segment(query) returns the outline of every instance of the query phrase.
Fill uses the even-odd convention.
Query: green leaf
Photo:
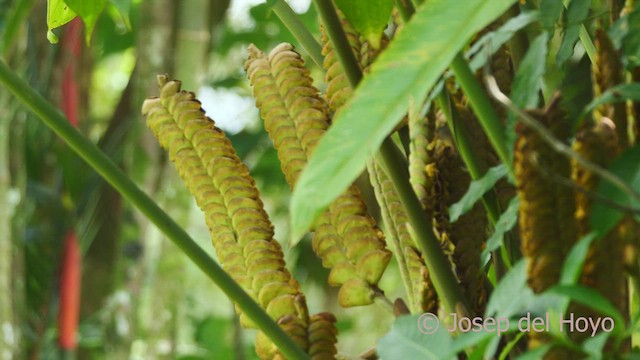
[[[580,239],[571,249],[563,265],[560,281],[561,284],[566,285],[574,285],[578,280],[582,271],[582,268],[588,252],[590,245],[596,237],[596,232],[591,232]]]
[[[511,94],[511,99],[516,106],[524,109],[537,107],[539,103],[540,94],[539,90],[542,85],[542,78],[545,72],[545,64],[548,48],[547,44],[548,40],[548,33],[543,31],[531,44],[515,76]],[[514,113],[510,112],[508,116],[506,131],[507,149],[513,149],[514,147],[516,134],[515,129],[515,125],[518,121]]]
[[[625,325],[624,318],[611,302],[599,292],[591,288],[579,285],[557,285],[547,290],[546,293],[562,295],[568,297],[575,302],[586,306],[614,319],[614,325],[613,333],[624,332]],[[566,318],[572,314],[567,314],[563,319],[568,319]]]
[[[484,66],[488,58],[496,52],[499,48],[513,37],[515,33],[530,24],[539,19],[540,15],[539,11],[528,11],[522,13],[515,17],[510,19],[495,31],[490,32],[483,36],[477,41],[473,43],[466,55],[471,58],[469,65],[472,70],[477,70]],[[489,47],[489,52],[485,49]]]
[[[102,12],[108,0],[66,0],[66,1],[70,8],[78,14],[82,19],[85,25],[86,29],[85,35],[87,44],[89,42],[94,28],[98,18]]]
[[[592,337],[590,337],[585,340],[581,347],[589,356],[589,359],[595,360],[599,360],[603,358],[603,353],[604,347],[608,339],[611,334],[610,332],[602,332]]]
[[[497,181],[507,175],[508,171],[507,167],[503,164],[502,164],[488,170],[483,177],[475,181],[472,181],[467,191],[460,200],[449,208],[449,212],[450,222],[453,223],[470,210],[478,200],[480,200],[486,192],[493,188]]]
[[[58,42],[58,37],[51,31],[58,27],[62,26],[70,21],[76,17],[76,13],[62,0],[48,0],[47,13],[47,26],[48,28],[47,37],[50,42],[54,44]]]
[[[381,360],[402,359],[428,359],[426,360],[456,359],[455,356],[450,355],[450,349],[452,342],[451,336],[446,330],[444,325],[438,326],[433,334],[426,334],[421,332],[419,322],[423,320],[432,320],[425,317],[411,316],[403,316],[396,319],[390,332],[381,338],[376,349],[377,353]]]
[[[490,316],[495,318],[502,317],[508,318],[521,312],[534,296],[533,292],[527,285],[527,281],[526,260],[519,260],[512,268],[501,280],[494,289],[488,302],[484,317]]]
[[[128,31],[132,30],[130,18],[131,0],[108,0],[118,11]]]
[[[573,54],[575,45],[578,40],[581,26],[588,16],[591,4],[591,0],[572,0],[566,12],[566,22],[568,25],[565,30],[564,36],[557,54],[556,55],[556,64],[559,69]]]
[[[366,37],[374,48],[379,48],[381,40],[381,36],[388,23],[392,12],[393,4],[393,0],[335,0],[336,6],[342,11],[349,22],[359,33]]]
[[[470,0],[463,2],[456,0],[429,0],[429,6],[421,7],[412,19],[390,44],[372,66],[371,73],[364,77],[347,106],[341,110],[333,125],[318,144],[306,168],[299,179],[292,197],[291,209],[292,219],[292,237],[299,239],[310,227],[319,214],[348,187],[363,170],[368,159],[372,157],[385,139],[407,112],[411,97],[418,103],[423,102],[432,86],[470,37],[504,12],[516,0]]]
[[[543,359],[545,354],[551,349],[551,344],[545,344],[533,350],[525,352],[525,353],[520,356],[517,357],[516,360],[536,360]]]
[[[486,246],[482,254],[482,259],[485,259],[484,263],[488,260],[490,252],[491,252],[497,249],[502,245],[504,234],[515,226],[517,220],[519,203],[519,198],[517,197],[512,198],[506,210],[501,215],[498,221],[495,225],[493,234],[491,236],[487,241]]]
[[[540,4],[540,20],[545,30],[551,32],[555,30],[555,25],[558,21],[561,14],[564,8],[562,2],[558,0],[542,0]]]
[[[636,146],[624,152],[609,168],[609,171],[616,175],[628,184],[637,192],[640,192],[640,157],[640,146]],[[620,210],[612,207],[601,201],[594,201],[590,215],[590,223],[593,230],[598,232],[599,235],[605,235],[616,226],[623,217],[625,213]],[[626,193],[609,182],[601,180],[598,185],[597,192],[601,197],[608,199],[616,203],[629,206],[640,210],[640,201]]]
[[[626,102],[627,100],[640,101],[640,83],[633,83],[629,84],[624,84],[615,86],[610,88],[586,106],[582,113],[581,118],[585,117],[590,112],[602,105],[612,103]]]

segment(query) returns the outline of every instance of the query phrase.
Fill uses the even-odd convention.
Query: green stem
[[[396,0],[395,2],[398,10],[402,18],[405,23],[408,22],[415,12],[415,8],[413,3],[408,0]]]
[[[512,165],[509,159],[503,127],[499,119],[499,117],[488,97],[485,90],[477,80],[475,76],[471,71],[463,56],[459,52],[454,59],[451,66],[459,84],[466,95],[483,128],[500,159],[508,168],[510,173],[513,174],[513,170]]]
[[[451,132],[456,146],[473,180],[477,180],[483,177],[488,169],[486,165],[477,155],[477,149],[474,149],[467,131],[464,124],[460,120],[450,102],[450,96],[446,88],[443,89],[436,100],[440,108],[443,112],[447,121],[448,126]],[[501,214],[500,206],[494,191],[488,191],[482,198],[482,201],[491,223],[494,227],[498,221]],[[505,266],[499,251],[493,251],[492,256],[498,280],[506,271]]]
[[[0,82],[62,139],[82,158],[92,167],[125,198],[133,204],[191,259],[230,299],[237,303],[238,307],[271,339],[287,358],[294,359],[308,359],[309,357],[269,316],[207,253],[148,196],[133,183],[118,167],[113,161],[91,142],[74,128],[57,109],[6,66],[4,62],[0,61]]]
[[[390,138],[386,138],[381,147],[379,157],[394,185],[409,217],[410,223],[416,235],[416,240],[422,251],[433,283],[438,294],[449,312],[455,312],[462,316],[470,315],[469,307],[448,260],[430,226],[425,226],[425,216],[420,203],[410,184],[406,161],[399,153],[398,149]],[[352,52],[331,0],[314,0],[324,24],[327,29],[337,29],[341,31],[328,31],[329,37],[352,88],[356,88],[363,75],[357,61]]]
[[[321,46],[300,20],[296,14],[286,2],[285,0],[276,0],[272,9],[285,26],[296,38],[304,49],[309,55],[313,61],[319,68],[323,68],[323,57],[321,51]]]
[[[437,293],[449,312],[455,312],[462,316],[467,316],[471,315],[468,304],[453,272],[451,266],[430,226],[425,226],[425,218],[423,209],[409,182],[409,176],[405,160],[400,155],[397,148],[390,138],[386,138],[382,145],[379,156],[386,171],[397,191],[398,195],[406,210],[417,242],[421,249],[433,283]]]
[[[355,56],[347,39],[347,35],[343,29],[332,0],[313,0],[316,6],[335,51],[338,56],[339,61],[350,83],[354,89],[362,78],[362,72],[358,61]]]

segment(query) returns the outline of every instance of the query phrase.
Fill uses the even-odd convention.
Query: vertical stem
[[[65,118],[58,110],[7,67],[4,62],[0,61],[0,82],[62,139],[82,158],[90,165],[108,182],[144,214],[170,239],[217,285],[224,291],[227,296],[237,303],[239,308],[273,341],[287,358],[294,359],[308,359],[309,357],[233,279],[178,225],[150,198],[135,185],[110,159],[91,142],[80,134]]]
[[[273,10],[278,17],[292,34],[293,34],[314,62],[319,68],[323,68],[323,57],[321,53],[321,46],[300,20],[296,14],[286,2],[285,0],[276,0],[273,6]]]
[[[430,226],[425,226],[425,219],[423,210],[410,184],[406,162],[399,153],[398,149],[389,137],[383,142],[379,155],[381,161],[394,185],[410,219],[410,223],[416,235],[416,240],[422,251],[433,283],[438,294],[449,312],[455,312],[462,316],[467,316],[471,314],[468,305],[448,260],[443,251]],[[314,0],[318,8],[324,24],[328,31],[329,37],[352,88],[356,87],[362,77],[362,73],[355,57],[350,48],[346,35],[342,29],[336,12],[331,0]]]
[[[461,54],[457,54],[452,63],[451,67],[462,89],[469,99],[470,103],[491,143],[500,159],[508,168],[511,174],[513,172],[512,163],[510,163],[502,124],[500,123],[498,115],[488,97],[484,89],[479,83]]]
[[[410,0],[395,0],[396,6],[402,18],[405,23],[408,22],[415,12],[415,8],[413,3],[410,2]]]
[[[353,52],[347,39],[347,35],[342,27],[332,0],[314,0],[315,3],[328,35],[336,52],[340,63],[354,90],[362,78],[362,72],[359,64]]]

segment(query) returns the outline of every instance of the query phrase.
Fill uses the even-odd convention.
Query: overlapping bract
[[[517,129],[518,135],[515,146],[514,165],[518,194],[520,198],[519,221],[523,254],[528,262],[528,283],[535,293],[539,293],[557,283],[565,256],[576,240],[576,227],[574,218],[575,206],[575,199],[573,191],[564,187],[554,180],[553,175],[569,179],[571,169],[569,160],[559,154],[540,138],[540,136],[528,127],[521,126]],[[566,140],[570,131],[565,115],[558,107],[557,101],[544,113],[537,111],[532,115],[552,132],[558,139]]]
[[[267,56],[252,45],[249,49],[249,58],[245,65],[261,115],[268,133],[277,149],[282,168],[292,189],[315,146],[329,125],[329,110],[326,104],[319,96],[299,54],[294,51],[292,45],[284,43],[274,48]],[[352,186],[334,202],[318,221],[312,242],[314,250],[322,258],[324,266],[331,269],[329,281],[333,285],[340,285],[339,301],[342,306],[358,306],[372,303],[377,290],[377,284],[390,259],[390,254],[386,248],[382,234],[369,214],[356,186]]]
[[[470,211],[463,215],[453,224],[449,221],[449,207],[461,199],[468,188],[471,181],[469,174],[465,170],[462,160],[453,148],[436,139],[434,147],[434,161],[429,170],[434,186],[434,226],[444,248],[452,247],[451,257],[458,278],[465,294],[470,301],[471,309],[475,314],[482,314],[487,300],[487,292],[485,286],[481,260],[481,254],[486,238],[487,219],[482,203],[476,203]]]
[[[409,230],[409,219],[405,209],[398,196],[395,187],[384,171],[382,167],[374,162],[369,165],[371,179],[387,230],[387,239],[398,259],[401,275],[405,283],[412,313],[422,313],[426,312],[437,313],[438,307],[437,297],[429,276],[429,272],[419,250],[416,245]]]
[[[595,36],[596,54],[595,60],[592,66],[594,92],[594,96],[599,96],[605,91],[613,87],[624,83],[624,70],[620,56],[611,40],[604,29],[598,29]],[[595,109],[594,114],[595,119],[598,123],[604,116],[614,122],[620,146],[624,149],[628,148],[629,144],[627,106],[625,102],[618,102],[611,104],[606,104]]]
[[[147,123],[162,146],[167,150],[179,173],[204,213],[218,257],[224,268],[304,349],[309,349],[308,329],[310,322],[304,297],[297,282],[286,269],[283,254],[279,244],[273,237],[273,227],[264,209],[254,182],[247,168],[238,157],[224,133],[215,126],[213,121],[206,117],[193,93],[180,90],[180,81],[169,81],[166,76],[159,76],[160,97],[146,100],[143,106],[143,113],[147,115]],[[263,359],[269,359],[279,356],[277,350],[267,351],[263,349],[276,349],[266,337],[260,335],[257,346]],[[241,317],[244,326],[252,326],[247,318]]]

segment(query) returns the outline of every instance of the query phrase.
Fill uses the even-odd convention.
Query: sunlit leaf
[[[361,34],[366,37],[375,48],[379,48],[382,34],[390,18],[393,6],[393,0],[335,0],[335,4],[344,14],[351,25]]]
[[[569,297],[572,301],[586,306],[614,319],[614,332],[624,331],[625,325],[624,318],[612,303],[604,296],[600,292],[588,287],[577,285],[559,285],[551,288],[546,291],[548,293],[561,295]],[[567,320],[567,317],[573,315],[571,312],[562,318]]]
[[[131,30],[131,23],[129,13],[130,15],[131,4],[131,0],[109,0],[110,3],[114,5],[114,6],[118,11],[121,16],[124,23],[126,27],[130,32]]]
[[[457,0],[429,0],[429,6],[421,7],[411,20],[374,63],[370,74],[365,77],[349,103],[340,112],[333,125],[319,143],[299,180],[292,197],[292,236],[297,239],[306,232],[320,213],[351,184],[364,169],[367,161],[378,149],[384,140],[407,112],[409,105],[408,99],[413,98],[417,104],[425,99],[429,90],[470,37],[504,12],[516,0],[472,0],[461,2]]]
[[[89,42],[92,33],[96,23],[106,4],[108,0],[65,0],[69,6],[77,15],[81,17],[85,25],[86,29],[85,34],[87,43]]]
[[[70,21],[76,17],[76,13],[62,0],[48,0],[47,13],[47,25],[48,29],[47,36],[48,40],[52,43],[58,43],[58,37],[51,31],[58,27],[62,26]]]

